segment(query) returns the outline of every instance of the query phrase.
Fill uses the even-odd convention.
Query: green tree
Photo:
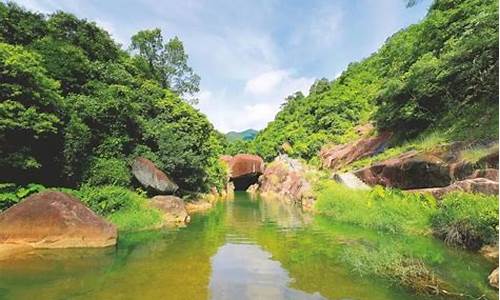
[[[136,61],[138,66],[149,79],[153,79],[159,82],[164,88],[168,88],[181,95],[192,95],[199,91],[199,83],[200,79],[187,64],[188,57],[184,50],[183,43],[176,37],[172,38],[166,43],[163,42],[163,37],[160,29],[158,29],[140,31],[132,37],[132,41],[130,49],[137,52]]]
[[[54,165],[51,161],[58,151],[58,135],[61,125],[61,115],[59,110],[62,103],[62,99],[58,92],[59,84],[54,80],[48,77],[46,71],[42,65],[40,56],[20,46],[16,46],[0,43],[0,156],[1,180],[26,178],[29,173],[31,179],[36,179],[41,172],[50,170]]]

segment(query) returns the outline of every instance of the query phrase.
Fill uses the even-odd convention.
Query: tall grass
[[[358,190],[353,190],[331,181],[322,181],[316,188],[317,200],[315,204],[315,210],[317,213],[329,216],[340,222],[357,225],[382,231],[392,233],[415,234],[426,234],[430,232],[430,217],[437,209],[435,200],[432,196],[404,193],[398,190],[385,189],[381,187],[375,187],[372,191]]]
[[[447,243],[465,248],[476,250],[485,244],[492,244],[497,242],[499,237],[498,232],[499,217],[498,212],[499,207],[498,196],[491,196],[476,194],[468,194],[460,192],[455,192],[445,196],[442,201],[438,210],[432,215],[431,222],[433,228],[436,235],[441,238]]]

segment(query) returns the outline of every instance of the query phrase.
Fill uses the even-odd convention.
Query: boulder
[[[488,277],[489,284],[493,287],[497,289],[499,289],[499,268],[497,267],[498,268],[494,269]]]
[[[170,196],[156,196],[150,199],[149,203],[151,207],[155,208],[159,210],[163,213],[163,220],[165,224],[182,224],[190,222],[190,218],[186,209],[184,201],[180,197]]]
[[[245,190],[251,185],[257,182],[258,178],[264,171],[264,162],[262,158],[256,155],[244,154],[238,154],[230,159],[227,157],[220,158],[225,161],[229,161],[230,178],[233,183],[236,190]]]
[[[371,188],[357,177],[357,176],[352,173],[336,173],[332,175],[332,179],[341,184],[351,189],[358,189],[367,190]]]
[[[450,185],[445,187],[429,188],[409,190],[407,192],[429,193],[438,199],[440,199],[448,193],[456,191],[460,191],[470,193],[480,193],[488,195],[498,195],[499,191],[499,186],[497,181],[493,181],[485,178],[473,178],[460,181],[457,181]]]
[[[188,214],[194,213],[197,212],[201,212],[206,211],[212,208],[212,206],[213,206],[211,202],[204,200],[198,200],[194,201],[190,201],[185,203],[185,207]]]
[[[70,248],[93,247],[105,247],[115,245],[117,240],[117,228],[97,215],[77,199],[65,193],[54,191],[45,191],[30,196],[0,214],[0,253],[5,248],[19,247],[24,248]]]
[[[377,163],[371,166],[354,172],[354,174],[364,182],[370,185],[382,185],[388,187],[393,187],[403,189],[413,189],[431,187],[443,187],[449,185],[452,180],[452,176],[449,171],[448,164],[438,157],[432,154],[424,153],[419,153],[415,151],[409,151],[395,158],[389,159],[385,161]]]
[[[235,178],[245,176],[258,174],[259,175],[264,172],[264,162],[262,158],[256,155],[246,154],[238,154],[232,158],[230,165],[231,178]]]
[[[483,169],[475,170],[472,175],[468,177],[468,179],[481,178],[485,178],[493,181],[497,181],[497,183],[499,179],[498,175],[499,173],[498,169],[493,169],[489,168],[487,169]]]
[[[483,157],[478,160],[478,165],[479,165],[484,168],[489,168],[498,169],[499,167],[499,153],[498,149],[495,151],[494,151]]]
[[[479,251],[479,253],[487,259],[493,262],[498,262],[499,258],[499,248],[498,244],[494,244],[496,245],[486,245],[482,247]]]
[[[292,159],[285,155],[280,155],[270,164],[266,168],[264,173],[259,179],[259,191],[262,195],[267,196],[280,197],[292,203],[300,204],[304,210],[311,210],[315,200],[310,182],[305,178],[306,170],[298,160]]]
[[[149,188],[161,193],[169,193],[171,194],[177,191],[178,187],[166,174],[155,166],[153,162],[143,157],[138,157],[133,161],[132,166],[132,172],[135,177],[145,188]]]
[[[335,170],[338,170],[347,165],[355,161],[365,157],[371,156],[380,152],[386,147],[392,135],[390,132],[384,132],[377,136],[373,137],[365,137],[351,143],[324,148],[320,152],[320,157],[323,167]]]

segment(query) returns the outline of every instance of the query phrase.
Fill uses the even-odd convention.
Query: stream
[[[329,219],[302,213],[299,209],[276,200],[266,200],[238,191],[234,200],[219,203],[209,212],[192,215],[192,221],[187,227],[130,233],[120,233],[118,247],[102,249],[37,250],[29,255],[0,262],[0,299],[230,299],[372,299],[438,299],[431,296],[419,295],[384,278],[363,273],[363,266],[354,264],[348,258],[351,249],[385,249],[404,252],[423,259],[453,290],[463,292],[476,298],[482,295],[487,299],[497,299],[499,294],[488,286],[486,278],[494,266],[479,255],[445,246],[442,242],[430,237],[401,237],[336,223]]]

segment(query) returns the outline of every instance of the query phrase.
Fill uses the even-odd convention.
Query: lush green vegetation
[[[317,190],[317,201],[315,205],[315,212],[329,216],[340,222],[357,225],[386,232],[402,234],[425,234],[430,232],[430,218],[436,209],[436,202],[434,198],[426,195],[404,193],[398,190],[385,189],[378,186],[371,190],[353,190],[336,183],[330,180],[319,183]]]
[[[435,0],[423,21],[398,32],[388,39],[378,51],[360,62],[350,64],[340,77],[332,81],[325,79],[318,80],[311,88],[307,96],[297,93],[288,97],[273,122],[257,135],[254,143],[247,145],[249,151],[258,153],[267,160],[271,160],[280,152],[286,152],[293,156],[311,159],[325,143],[344,143],[356,137],[354,126],[370,121],[374,122],[379,130],[389,130],[395,133],[394,145],[417,144],[424,139],[418,135],[428,136],[437,131],[442,138],[450,140],[467,139],[496,139],[498,135],[498,0]]]
[[[38,182],[49,186],[114,185],[128,187],[132,185],[129,167],[130,161],[139,155],[147,157],[173,178],[183,191],[204,192],[212,186],[222,187],[225,172],[217,161],[222,149],[221,140],[208,119],[190,105],[193,93],[198,92],[199,78],[188,65],[182,42],[176,36],[165,42],[159,29],[141,31],[133,36],[130,51],[124,51],[111,39],[109,34],[94,23],[63,12],[46,15],[29,12],[10,2],[0,4],[0,146],[0,181],[26,185],[30,182]]]
[[[477,249],[486,244],[493,244],[498,242],[498,226],[499,218],[498,214],[499,204],[497,196],[476,195],[461,193],[452,193],[445,196],[437,211],[433,215],[431,220],[433,229],[437,236],[441,237],[446,243],[470,249]]]
[[[328,216],[337,221],[352,224],[385,232],[408,235],[433,233],[450,245],[477,250],[483,245],[496,243],[498,239],[499,206],[498,201],[498,196],[489,196],[480,194],[454,193],[448,194],[438,203],[432,196],[382,188],[377,186],[372,190],[352,190],[331,181],[322,181],[316,186],[317,200],[315,207],[315,211],[320,214]]]

